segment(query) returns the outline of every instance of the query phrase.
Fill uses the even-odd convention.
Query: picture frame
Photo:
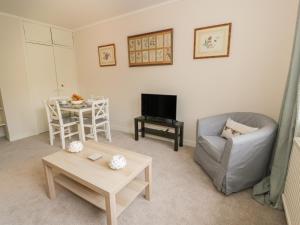
[[[204,27],[194,29],[194,47],[193,58],[196,59],[210,58],[225,57],[229,57],[230,53],[230,43],[231,35],[232,23],[226,23],[222,24]]]
[[[112,66],[116,66],[116,51],[115,44],[106,44],[108,45],[104,45],[98,46],[99,65],[101,67]]]
[[[135,35],[129,36],[127,37],[128,43],[128,57],[129,67],[145,66],[166,65],[173,65],[173,30],[171,27],[170,29],[166,29],[153,32],[146,33]]]

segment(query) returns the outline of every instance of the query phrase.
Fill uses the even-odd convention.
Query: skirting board
[[[126,133],[133,134],[133,130],[134,130],[133,128],[125,127],[112,124],[111,123],[111,128],[114,130],[121,131]],[[195,147],[195,141],[190,140],[188,139],[184,139],[184,145],[187,146],[191,147]],[[172,142],[172,140],[166,139],[159,137],[151,135],[146,134],[148,135],[146,136],[150,136],[150,137],[155,139],[167,141]]]

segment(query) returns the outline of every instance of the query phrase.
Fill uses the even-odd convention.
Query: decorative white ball
[[[71,142],[69,146],[68,151],[74,153],[79,152],[83,150],[83,144],[79,141],[74,141],[72,142]]]
[[[110,168],[116,170],[118,170],[126,167],[127,163],[126,158],[122,155],[114,155],[111,160],[109,164]]]

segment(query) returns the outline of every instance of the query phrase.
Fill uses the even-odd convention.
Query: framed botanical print
[[[194,59],[208,58],[225,57],[229,57],[230,45],[231,28],[232,24],[230,23],[225,23],[227,24],[223,24],[205,27],[200,28],[196,28],[194,31]]]
[[[173,29],[165,29],[167,30],[162,30],[154,32],[146,33],[132,36],[128,36],[128,51],[129,67],[141,66],[162,65],[168,65],[173,64]]]
[[[116,64],[116,55],[115,44],[110,44],[106,45],[98,46],[99,63],[100,67],[109,66],[115,66]]]

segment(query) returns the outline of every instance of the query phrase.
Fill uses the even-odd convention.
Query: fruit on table
[[[81,95],[76,94],[73,94],[72,97],[73,102],[74,101],[79,101],[84,99],[80,96]]]

